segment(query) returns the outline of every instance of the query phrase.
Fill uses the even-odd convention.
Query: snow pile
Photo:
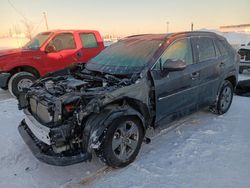
[[[238,50],[241,46],[242,45],[247,45],[250,41],[250,35],[245,33],[230,32],[226,33],[221,32],[217,30],[202,29],[198,31],[206,31],[213,32],[219,35],[224,36],[227,40],[234,48]]]
[[[231,45],[238,49],[239,49],[242,44],[247,45],[250,41],[250,35],[242,33],[235,33],[231,32],[229,33],[224,33],[223,35],[228,41]]]

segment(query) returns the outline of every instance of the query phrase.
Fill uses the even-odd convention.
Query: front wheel
[[[212,111],[217,114],[221,115],[227,112],[229,109],[231,105],[233,97],[233,85],[227,80],[225,80],[223,84],[219,93],[218,99],[214,107],[212,107]]]
[[[24,87],[25,88],[29,88],[33,83],[36,79],[36,78],[33,74],[26,72],[21,72],[14,74],[10,79],[8,83],[8,87],[9,91],[13,97],[18,97],[21,92],[23,92]]]
[[[144,135],[142,126],[139,120],[137,118],[126,116],[115,120],[111,124],[106,131],[103,141],[100,147],[97,152],[97,154],[101,159],[104,162],[109,166],[116,168],[124,167],[134,161],[140,150]]]

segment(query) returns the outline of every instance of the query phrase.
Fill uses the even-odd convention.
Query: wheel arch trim
[[[93,148],[94,148],[99,146],[101,137],[106,128],[110,125],[112,121],[122,116],[133,116],[137,117],[140,121],[142,125],[144,133],[145,135],[146,129],[146,125],[144,117],[137,111],[131,107],[130,106],[122,107],[118,107],[110,106],[104,110],[101,114],[94,114],[90,115],[86,122],[84,123],[83,128],[83,138],[84,148],[88,150],[89,153]]]

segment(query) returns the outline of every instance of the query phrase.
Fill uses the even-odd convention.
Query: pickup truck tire
[[[125,116],[114,120],[104,133],[103,140],[100,147],[97,151],[97,156],[105,163],[109,166],[115,168],[119,168],[124,167],[134,161],[140,150],[143,139],[143,131],[142,126],[140,122],[137,118],[129,116]]]
[[[231,82],[227,80],[224,80],[224,81],[219,93],[218,99],[215,105],[214,106],[210,108],[212,112],[217,113],[215,114],[221,115],[225,113],[229,110],[230,107],[232,102],[233,96],[234,91],[233,86]]]
[[[8,83],[8,88],[11,95],[15,97],[19,97],[18,96],[23,90],[23,88],[27,88],[31,86],[32,84],[36,79],[36,77],[32,74],[28,72],[19,72],[15,74],[14,74],[10,79]]]

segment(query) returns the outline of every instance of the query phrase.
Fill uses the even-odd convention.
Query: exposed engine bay
[[[34,137],[31,132],[43,132],[51,138],[43,138],[46,136],[42,136],[38,139],[44,142],[39,144],[44,153],[52,152],[56,155],[71,156],[74,154],[80,154],[84,144],[82,138],[82,121],[90,114],[94,112],[99,113],[105,95],[119,88],[128,86],[135,82],[140,77],[137,75],[132,75],[131,77],[123,76],[116,76],[109,74],[105,74],[98,72],[93,72],[83,68],[83,65],[78,65],[73,68],[66,70],[67,74],[54,73],[43,78],[34,83],[31,88],[29,88],[27,92],[19,96],[19,109],[24,109],[24,112],[28,118],[34,118],[29,120],[24,120],[27,125],[26,129],[30,129],[28,132]],[[30,120],[34,122],[37,121],[38,126],[28,125]],[[40,129],[48,129],[47,132]]]

